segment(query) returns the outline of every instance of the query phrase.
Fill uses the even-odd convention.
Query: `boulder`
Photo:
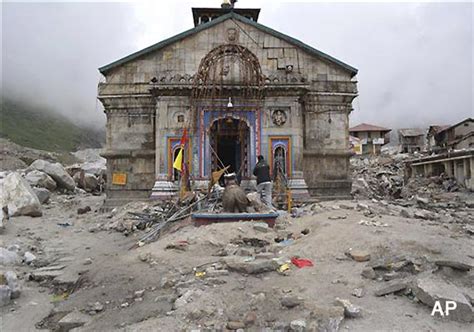
[[[91,162],[87,162],[82,165],[81,168],[85,173],[93,175],[98,176],[102,175],[106,173],[106,167],[105,158],[104,161],[100,160],[101,161]]]
[[[36,195],[28,183],[23,179],[19,173],[13,172],[6,177],[3,182],[3,192],[1,206],[7,206],[8,208],[9,216],[15,216],[26,215],[36,217],[42,215],[41,204]]]
[[[97,187],[99,182],[95,175],[87,173],[85,173],[83,179],[82,183],[83,189],[87,191],[87,192],[91,192],[95,190]]]
[[[66,171],[63,166],[59,163],[51,163],[47,161],[43,160],[35,160],[28,168],[28,170],[38,170],[48,174],[59,186],[72,191],[75,187],[75,183],[73,179]]]
[[[45,188],[51,191],[55,190],[57,186],[56,182],[47,174],[41,171],[37,170],[33,170],[25,176],[25,180],[33,187],[38,187]]]
[[[93,174],[85,173],[84,171],[80,171],[76,173],[75,173],[73,177],[74,180],[76,184],[87,192],[91,192],[95,190],[98,186],[99,182],[98,178],[94,175]]]
[[[33,187],[33,191],[36,195],[41,204],[44,204],[48,202],[50,197],[50,192],[49,190],[45,188],[41,188]]]
[[[442,308],[446,308],[446,301],[455,301],[457,305],[456,309],[450,311],[449,315],[443,316],[446,318],[462,322],[471,322],[474,318],[473,310],[472,306],[461,290],[454,285],[440,278],[429,275],[416,280],[413,286],[413,291],[416,297],[423,303],[427,305],[431,308],[435,305],[436,301],[440,302]]]

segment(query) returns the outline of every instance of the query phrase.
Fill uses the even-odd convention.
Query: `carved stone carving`
[[[279,110],[274,110],[272,113],[272,119],[273,123],[277,126],[282,126],[286,123],[287,119],[287,115],[285,111],[278,109]]]
[[[238,40],[238,33],[237,29],[233,28],[229,28],[228,30],[227,28],[227,38],[228,42],[233,43],[237,42]]]

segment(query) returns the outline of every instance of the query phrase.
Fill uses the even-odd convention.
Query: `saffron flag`
[[[173,168],[179,170],[181,173],[183,170],[183,158],[184,148],[187,142],[187,132],[186,128],[184,128],[183,135],[180,142],[180,149],[176,158],[173,164]]]
[[[174,168],[180,171],[181,172],[183,168],[183,147],[180,147],[180,149],[176,158],[173,164],[173,168]]]

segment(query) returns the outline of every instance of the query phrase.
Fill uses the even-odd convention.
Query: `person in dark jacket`
[[[259,155],[257,158],[258,161],[252,173],[257,177],[257,191],[262,201],[270,208],[272,208],[272,184],[270,176],[270,168],[268,164],[264,159],[263,155]]]

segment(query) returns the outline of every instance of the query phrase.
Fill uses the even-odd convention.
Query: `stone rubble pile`
[[[434,195],[447,192],[455,192],[462,189],[454,179],[450,178],[445,174],[429,177],[412,177],[408,179],[405,176],[405,162],[413,157],[408,154],[399,154],[397,155],[387,155],[364,157],[355,156],[350,159],[353,180],[352,189],[352,195],[358,199],[408,199],[416,195]]]

